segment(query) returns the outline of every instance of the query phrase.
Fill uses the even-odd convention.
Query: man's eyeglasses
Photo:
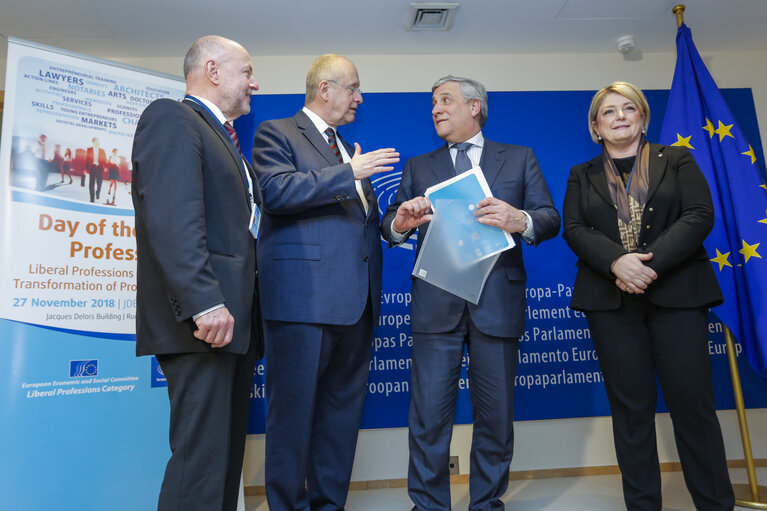
[[[345,88],[350,91],[351,91],[352,95],[359,93],[362,96],[362,92],[360,88],[355,88],[350,86],[334,80],[328,79],[327,81],[341,86]]]

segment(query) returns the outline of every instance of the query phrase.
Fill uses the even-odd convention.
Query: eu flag
[[[761,247],[762,240],[767,240],[767,188],[762,172],[758,166],[754,151],[737,125],[717,86],[705,66],[692,40],[691,30],[683,23],[678,30],[676,67],[660,138],[663,144],[689,147],[706,178],[711,190],[715,211],[715,225],[705,244],[720,283],[726,302],[712,310],[740,342],[750,364],[763,378],[767,378],[767,281],[767,245]]]

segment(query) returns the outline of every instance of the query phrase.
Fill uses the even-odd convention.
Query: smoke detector
[[[617,51],[622,54],[628,54],[632,52],[635,48],[635,41],[634,36],[628,35],[620,37],[617,41]]]
[[[410,8],[405,25],[406,30],[413,31],[447,31],[452,27],[453,21],[456,11],[460,4],[458,3],[411,3]]]

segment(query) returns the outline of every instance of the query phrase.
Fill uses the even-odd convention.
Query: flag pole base
[[[751,486],[748,484],[732,484],[736,499],[735,506],[753,509],[760,509],[767,510],[767,502],[764,497],[767,496],[767,487],[763,486],[758,486],[758,495],[755,500],[751,490]]]

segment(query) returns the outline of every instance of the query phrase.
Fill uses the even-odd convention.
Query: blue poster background
[[[568,308],[575,271],[575,257],[560,236],[535,248],[523,247],[528,276],[526,333],[521,340],[514,414],[518,420],[529,420],[610,415],[607,400],[585,318]],[[491,140],[533,147],[557,207],[561,206],[570,168],[599,154],[599,148],[591,141],[587,128],[587,114],[593,91],[547,91],[539,92],[489,92],[489,117],[482,133]],[[383,289],[381,318],[375,330],[367,398],[362,428],[406,427],[407,423],[411,342],[409,307],[415,244],[414,239],[395,249],[384,248]],[[402,156],[394,171],[372,177],[382,212],[394,198],[404,163],[408,158],[436,149],[444,143],[435,133],[431,117],[431,92],[413,93],[366,93],[355,122],[338,130],[345,140],[361,144],[363,152],[383,147],[395,147]],[[235,122],[244,154],[249,155],[256,126],[263,120],[291,116],[303,106],[303,95],[253,95],[251,114]],[[721,325],[712,322],[709,338],[717,405],[721,409],[735,408]],[[751,89],[728,89],[722,91],[740,125],[752,142],[760,166],[765,166]],[[767,386],[743,360],[739,358],[745,401],[749,408],[767,407]],[[251,405],[250,433],[264,432],[263,372],[268,369],[259,364]],[[646,95],[652,109],[648,139],[657,142],[669,92],[665,90],[647,90]],[[465,362],[459,387],[456,423],[471,423],[471,408]],[[668,411],[661,399],[657,411]]]

